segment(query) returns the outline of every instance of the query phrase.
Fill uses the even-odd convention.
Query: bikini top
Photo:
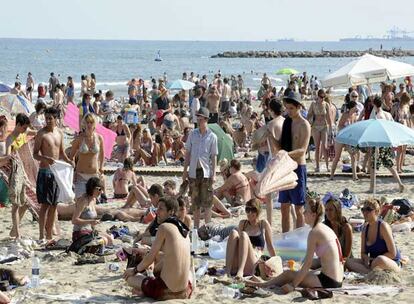
[[[87,144],[84,138],[80,147],[79,153],[80,152],[81,154],[94,153],[92,154],[97,154],[100,150],[100,148],[96,141],[96,138],[94,138],[94,142],[92,147],[90,148]]]
[[[262,224],[262,221],[260,221],[259,225],[260,233],[259,235],[249,236],[250,241],[253,247],[256,248],[264,248],[265,246],[265,242]],[[243,232],[247,226],[248,224],[249,226],[249,222],[250,221],[246,220],[243,226]]]
[[[238,190],[242,189],[249,186],[249,184],[247,179],[246,177],[244,183],[243,181],[239,182],[239,183],[228,190],[230,196],[236,196]]]
[[[123,127],[120,133],[118,130],[118,127],[116,130],[117,137],[118,136],[125,136],[125,132]]]

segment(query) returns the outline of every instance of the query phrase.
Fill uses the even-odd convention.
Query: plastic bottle
[[[198,230],[195,228],[194,228],[191,235],[192,237],[191,250],[191,254],[195,255],[197,253],[199,245],[198,244]]]
[[[199,280],[206,274],[208,267],[208,261],[205,259],[203,259],[195,274],[196,275],[196,279]]]
[[[231,298],[235,299],[239,298],[241,294],[239,290],[238,289],[234,289],[226,286],[224,286],[222,290],[222,297],[227,298]]]
[[[32,272],[31,283],[31,287],[34,288],[38,287],[40,284],[40,261],[38,257],[37,256],[33,256],[32,261]]]

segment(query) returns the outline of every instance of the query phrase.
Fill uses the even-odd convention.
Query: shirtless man
[[[75,164],[65,154],[63,132],[56,127],[59,111],[52,107],[45,109],[46,127],[43,128],[36,134],[33,154],[34,158],[40,162],[36,188],[37,199],[41,206],[39,217],[39,239],[44,239],[46,230],[46,239],[52,239],[52,230],[55,222],[57,201],[59,194],[59,189],[54,176],[50,169],[50,165],[54,165],[55,161],[61,159],[73,165]]]
[[[308,121],[302,117],[301,112],[302,105],[300,95],[295,92],[291,92],[286,96],[284,98],[284,104],[289,118],[285,119],[283,126],[283,128],[289,127],[289,122],[291,122],[290,134],[286,136],[282,135],[280,141],[282,149],[287,151],[290,157],[297,162],[298,167],[295,171],[298,177],[297,185],[294,189],[282,191],[279,194],[279,200],[281,204],[282,226],[282,232],[288,232],[290,229],[290,210],[291,204],[295,204],[296,220],[296,228],[302,227],[304,224],[304,217],[303,213],[304,209],[306,194],[306,180],[307,176],[306,167],[306,154],[309,142],[311,129]]]
[[[231,92],[231,88],[229,84],[229,80],[226,78],[224,78],[223,81],[224,84],[222,90],[220,104],[220,112],[224,114],[228,112],[230,106]]]
[[[177,299],[185,299],[190,298],[193,288],[191,283],[192,279],[190,273],[191,258],[190,253],[190,240],[188,235],[188,231],[175,216],[178,210],[178,204],[176,199],[167,197],[163,197],[160,201],[159,207],[157,211],[157,215],[160,219],[162,224],[159,227],[155,239],[152,246],[139,265],[135,268],[130,268],[125,271],[123,277],[127,281],[128,285],[134,288],[133,292],[145,296],[158,300]],[[142,273],[154,264],[154,277],[148,277]]]
[[[24,91],[21,90],[21,83],[17,81],[14,86],[10,91],[10,94],[20,95],[26,98],[27,100],[28,98]]]
[[[219,104],[221,96],[220,95],[216,87],[215,86],[211,86],[208,91],[208,93],[206,96],[206,106],[210,112],[210,119],[209,117],[208,123],[218,123],[219,109]]]

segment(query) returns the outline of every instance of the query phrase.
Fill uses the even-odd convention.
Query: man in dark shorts
[[[215,179],[216,164],[218,151],[217,140],[217,136],[206,126],[209,118],[209,112],[207,108],[201,107],[197,113],[197,120],[198,128],[191,132],[186,142],[185,146],[186,150],[183,174],[183,181],[186,181],[188,177],[190,182],[191,200],[192,208],[194,212],[194,227],[198,229],[200,222],[201,207],[205,212],[205,222],[208,223],[211,219],[211,211],[213,195],[213,186]]]
[[[294,204],[296,215],[296,228],[304,226],[304,210],[306,191],[306,179],[307,175],[306,166],[306,154],[310,138],[310,125],[308,121],[302,117],[301,112],[302,106],[300,94],[292,91],[289,95],[284,97],[284,103],[288,116],[283,122],[280,143],[281,148],[286,151],[293,160],[297,162],[298,166],[295,172],[298,176],[297,185],[294,189],[279,192],[279,201],[281,204],[282,232],[288,232],[290,229],[290,216],[291,204]]]
[[[176,214],[178,210],[178,203],[176,199],[172,197],[164,197],[160,199],[157,211],[157,217],[161,223],[156,234],[156,236],[151,248],[135,268],[128,268],[124,273],[123,277],[127,281],[128,285],[134,288],[133,293],[140,294],[157,300],[178,299],[187,299],[191,296],[193,289],[190,271],[191,264],[190,243],[188,227],[177,218]],[[141,273],[150,268],[154,262],[154,276],[147,276]]]
[[[35,138],[35,142],[33,154],[34,158],[40,162],[36,188],[37,199],[41,206],[39,217],[39,238],[40,240],[44,239],[46,230],[46,239],[52,239],[52,230],[55,224],[56,208],[58,202],[59,190],[55,177],[51,171],[50,166],[54,164],[56,159],[57,160],[61,159],[73,165],[75,164],[66,156],[64,145],[64,140],[63,133],[60,129],[56,127],[56,123],[59,116],[59,112],[56,108],[50,107],[45,110],[46,127],[40,129]]]

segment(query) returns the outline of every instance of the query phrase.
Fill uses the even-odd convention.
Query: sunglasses
[[[352,95],[351,98],[358,98],[358,95]]]
[[[245,206],[245,211],[246,213],[250,213],[257,212],[257,209],[255,207],[251,207],[247,206],[246,208]]]
[[[361,210],[361,212],[371,212],[375,210],[371,207],[362,207]]]

